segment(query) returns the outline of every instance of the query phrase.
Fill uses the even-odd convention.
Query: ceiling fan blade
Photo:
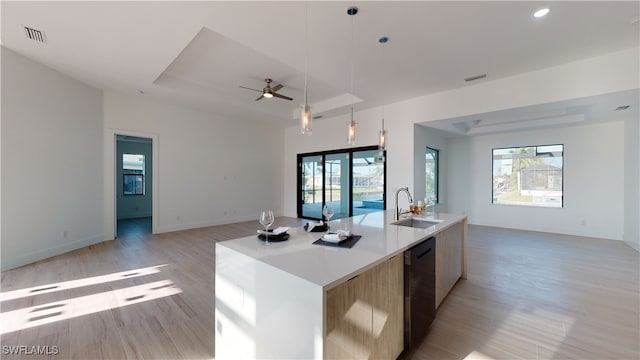
[[[255,101],[256,101],[260,100],[264,97],[262,93]]]
[[[262,90],[260,90],[246,87],[242,86],[238,86],[241,88],[255,91],[262,92],[264,91]]]
[[[283,95],[282,95],[275,93],[274,92],[273,96],[279,98],[291,101],[292,100],[294,99]]]
[[[272,91],[276,92],[277,91],[283,87],[283,85],[281,84],[277,84],[279,85],[276,85],[272,87]]]

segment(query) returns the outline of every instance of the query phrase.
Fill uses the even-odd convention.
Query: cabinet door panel
[[[403,256],[396,256],[348,281],[327,291],[326,296],[326,320],[325,359],[389,359],[396,358],[403,349],[403,293],[404,289],[403,276]]]
[[[440,233],[436,237],[436,306],[437,308],[453,287],[457,281],[462,275],[462,259],[463,255],[462,251],[463,241],[462,224],[458,223]]]
[[[379,359],[395,359],[403,349],[404,344],[403,339],[403,329],[404,323],[403,318],[404,278],[404,261],[403,256],[398,255],[381,264],[374,269],[373,280],[373,338],[374,348],[372,358]]]
[[[368,271],[327,291],[326,306],[326,318],[325,359],[361,359],[370,357],[373,341],[371,332],[372,326],[371,281],[372,273]]]

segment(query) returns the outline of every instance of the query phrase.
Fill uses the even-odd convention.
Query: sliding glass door
[[[336,219],[349,217],[349,198],[350,170],[349,153],[336,153],[334,154],[327,154],[324,156],[325,174],[325,203],[331,205],[335,212],[332,219]]]
[[[298,203],[303,205],[298,207],[298,216],[306,218],[321,218],[324,192],[323,171],[323,157],[321,155],[307,156],[299,157],[299,174],[298,178],[302,180],[298,187],[300,190],[298,197]]]
[[[378,147],[364,147],[363,148],[336,150],[298,155],[298,216],[302,218],[317,219],[322,219],[322,207],[326,204],[331,205],[335,212],[333,219],[337,219],[385,209],[385,163],[379,153]]]
[[[353,153],[352,174],[353,181],[352,192],[352,201],[353,215],[357,215],[385,209],[384,197],[385,193],[384,189],[385,171],[385,163],[381,161],[376,161],[380,150],[374,150],[358,151]]]

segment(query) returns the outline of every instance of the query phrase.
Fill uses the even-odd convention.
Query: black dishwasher
[[[404,252],[404,321],[404,340],[405,350],[415,349],[421,342],[435,317],[435,253],[436,241],[433,236]]]

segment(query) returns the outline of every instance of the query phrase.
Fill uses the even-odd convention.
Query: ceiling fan
[[[282,84],[274,85],[276,86],[271,87],[271,82],[274,81],[270,78],[265,78],[266,86],[261,90],[240,86],[240,88],[256,91],[263,93],[255,101],[261,100],[264,96],[264,98],[270,98],[274,97],[284,99],[290,101],[294,99],[277,93],[283,86]]]

